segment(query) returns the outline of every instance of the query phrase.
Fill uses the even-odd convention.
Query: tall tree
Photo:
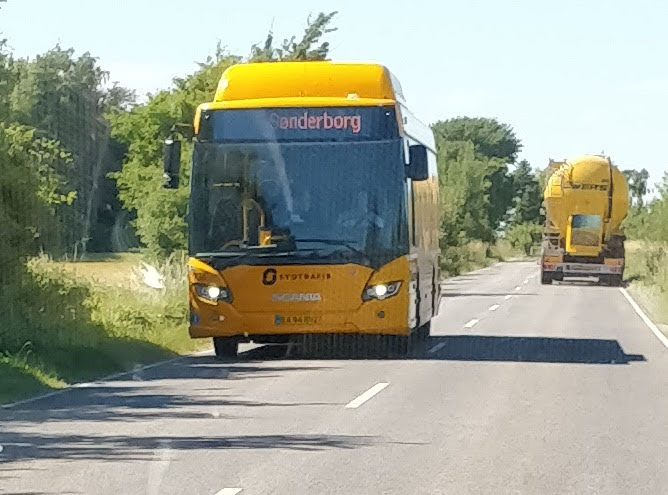
[[[13,57],[6,49],[6,41],[1,39],[0,40],[0,121],[4,122],[10,119],[10,97],[17,80],[17,73]]]
[[[538,175],[533,171],[529,162],[525,160],[521,160],[517,165],[511,174],[513,189],[513,207],[510,219],[510,224],[537,223],[542,223],[541,212],[540,212],[543,199],[542,190]]]
[[[438,141],[439,161],[439,172],[443,238],[445,245],[456,246],[464,239],[478,239],[488,241],[493,240],[493,230],[487,213],[490,201],[488,192],[490,171],[494,170],[496,166],[495,159],[480,157],[475,155],[473,144],[469,142],[442,142]]]
[[[72,155],[73,164],[67,172],[66,179],[77,195],[74,204],[62,212],[66,244],[85,252],[91,241],[97,249],[109,249],[109,234],[100,220],[100,212],[118,205],[115,199],[115,182],[106,179],[105,174],[114,169],[120,160],[109,137],[109,125],[103,114],[112,108],[130,104],[134,97],[133,93],[115,84],[110,88],[105,88],[109,76],[99,65],[96,58],[87,53],[75,57],[74,50],[56,47],[31,60],[23,59],[16,60],[12,67],[16,77],[9,96],[8,116],[21,124],[35,128],[48,137],[58,140]]]
[[[485,177],[484,193],[488,199],[485,206],[485,213],[489,227],[492,231],[496,231],[512,204],[513,196],[512,181],[508,173],[508,165],[514,162],[521,147],[521,143],[510,126],[500,123],[494,119],[460,117],[437,122],[432,127],[438,143],[471,143],[474,154],[479,164],[484,164],[485,168],[483,172]]]
[[[648,191],[649,172],[644,168],[639,171],[634,169],[624,170],[623,173],[627,180],[632,203],[634,206],[641,207],[644,205],[644,198]]]
[[[469,141],[473,143],[476,155],[492,158],[498,158],[502,163],[511,164],[515,162],[518,154],[522,147],[521,141],[517,138],[511,126],[499,122],[495,119],[483,118],[458,117],[456,118],[437,122],[432,126],[436,135],[445,141]]]

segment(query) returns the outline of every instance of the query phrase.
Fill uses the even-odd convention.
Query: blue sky
[[[332,59],[383,62],[400,78],[411,107],[426,123],[462,115],[494,117],[513,126],[524,145],[522,156],[542,169],[550,157],[561,158],[588,152],[610,154],[621,168],[648,168],[655,183],[668,168],[663,151],[668,131],[665,124],[668,111],[668,2],[643,0],[615,1],[451,1],[299,1],[283,2],[256,0],[246,2],[150,0],[9,0],[0,13],[0,29],[17,55],[32,56],[58,44],[94,54],[113,79],[142,93],[170,86],[171,78],[196,70],[196,63],[214,51],[218,39],[231,53],[248,54],[251,43],[262,41],[271,25],[278,39],[302,32],[308,12],[339,10],[335,23],[339,30],[329,36]]]

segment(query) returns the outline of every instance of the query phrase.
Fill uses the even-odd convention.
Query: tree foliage
[[[15,59],[5,55],[0,62],[0,93],[7,96],[0,105],[0,112],[4,121],[17,123],[37,130],[38,134],[58,141],[71,155],[72,163],[63,177],[76,196],[70,207],[61,211],[62,240],[70,250],[76,247],[84,250],[91,244],[96,249],[109,250],[109,233],[114,217],[109,215],[106,224],[99,212],[108,210],[119,212],[120,206],[116,199],[115,184],[105,178],[105,174],[119,166],[120,160],[118,146],[109,138],[109,125],[103,114],[117,107],[127,107],[134,99],[134,93],[116,84],[107,88],[108,74],[98,64],[97,59],[88,53],[76,57],[73,50],[56,47],[32,59]]]
[[[511,226],[506,233],[506,238],[513,247],[521,251],[528,256],[532,254],[532,248],[539,243],[542,235],[543,227],[541,224],[528,222],[518,223]]]
[[[666,172],[657,187],[658,196],[647,204],[640,203],[630,209],[629,216],[625,222],[625,230],[628,237],[638,239],[664,243],[668,243],[668,172]],[[634,194],[630,187],[631,194]]]
[[[644,203],[644,199],[648,191],[649,172],[644,168],[638,171],[633,169],[624,170],[623,173],[627,180],[631,199],[632,205],[643,208]]]
[[[58,205],[71,203],[74,198],[73,192],[68,190],[63,177],[63,173],[71,158],[59,145],[56,141],[36,137],[34,129],[14,124],[0,123],[0,233],[0,264],[3,268],[2,272],[9,282],[19,268],[21,259],[42,250],[53,248],[59,244],[58,213],[56,209]]]
[[[439,172],[442,218],[443,242],[445,246],[457,246],[461,239],[478,239],[488,241],[493,240],[493,230],[487,213],[489,206],[489,189],[491,172],[497,167],[496,159],[485,158],[476,156],[472,142],[445,142],[437,141],[439,160]]]
[[[514,164],[521,149],[521,143],[510,126],[494,119],[461,117],[438,122],[432,126],[436,139],[441,187],[442,231],[441,244],[445,270],[456,274],[464,266],[470,242],[481,241],[489,245],[505,230],[506,239],[510,230],[514,248],[525,250],[535,242],[535,232],[541,222],[542,189],[540,174],[535,173],[528,162],[523,160],[510,172],[508,166]]]
[[[136,213],[135,227],[139,237],[150,253],[161,256],[187,248],[187,234],[186,211],[188,196],[187,186],[190,172],[191,143],[185,142],[183,149],[181,167],[183,187],[176,191],[162,190],[162,142],[175,124],[187,124],[192,123],[197,106],[212,99],[223,71],[231,65],[242,61],[241,57],[229,54],[219,45],[214,56],[199,64],[199,69],[188,77],[174,79],[174,87],[151,96],[145,104],[138,105],[129,110],[118,108],[108,113],[114,138],[126,144],[128,151],[121,171],[113,174],[119,190],[119,197],[125,208]],[[249,61],[304,60],[326,59],[330,46],[325,42],[318,44],[323,36],[333,30],[329,25],[336,12],[327,14],[321,13],[313,19],[309,18],[307,27],[301,40],[297,41],[295,37],[285,40],[281,49],[273,48],[273,33],[269,33],[263,46],[253,45]]]
[[[216,89],[222,72],[231,65],[240,61],[239,57],[231,56],[218,47],[215,55],[199,65],[199,70],[187,77],[174,79],[174,88],[151,96],[146,104],[136,106],[128,111],[119,109],[109,114],[114,138],[127,145],[128,149],[122,170],[111,175],[117,182],[120,198],[125,208],[136,213],[135,228],[142,242],[153,255],[166,255],[174,251],[187,249],[187,237],[186,210],[188,195],[187,186],[175,191],[162,190],[162,142],[174,125],[192,122],[198,105],[211,99]],[[181,166],[182,182],[187,185],[190,171],[190,144],[186,142],[183,149]]]
[[[543,199],[542,189],[539,176],[532,169],[528,161],[522,160],[516,166],[511,175],[513,191],[513,206],[509,220],[512,225],[531,223],[531,224],[542,223],[544,219],[541,214],[541,207]]]
[[[432,126],[439,150],[446,149],[454,143],[470,143],[476,163],[471,166],[477,167],[484,178],[479,200],[473,203],[467,203],[471,216],[485,216],[479,223],[479,231],[473,234],[475,239],[491,240],[512,204],[513,196],[513,184],[508,172],[508,164],[514,163],[521,148],[521,143],[510,126],[500,123],[494,119],[460,117],[438,122]],[[439,160],[445,171],[450,165],[450,152],[443,153],[439,151]]]
[[[444,141],[456,141],[473,143],[475,154],[479,156],[499,159],[500,163],[511,164],[515,162],[518,154],[522,147],[521,142],[515,134],[511,126],[501,123],[494,119],[482,118],[460,117],[444,121],[440,121],[434,124],[432,128],[437,137]]]
[[[320,12],[314,19],[309,15],[307,19],[307,26],[301,39],[297,41],[295,36],[283,40],[280,48],[275,48],[273,30],[270,30],[263,44],[255,44],[251,47],[250,62],[291,61],[325,60],[329,52],[329,43],[325,41],[317,45],[324,35],[336,31],[335,27],[330,27],[332,21],[337,12],[333,11],[329,13]]]

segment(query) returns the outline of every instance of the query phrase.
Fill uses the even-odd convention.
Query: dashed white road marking
[[[163,440],[159,442],[160,446],[158,448],[153,450],[154,462],[151,462],[149,469],[146,494],[151,495],[158,495],[161,491],[161,486],[165,478],[165,476],[174,457],[174,453],[171,448],[171,442],[168,440]]]
[[[505,300],[509,300],[514,296],[510,294],[509,294],[505,296],[504,299]]]
[[[479,319],[472,319],[463,326],[466,328],[471,328],[475,326],[479,321]]]
[[[668,349],[668,338],[661,331],[640,307],[635,301],[625,288],[620,288],[620,291],[630,304],[634,310],[664,346]]]
[[[243,491],[242,490],[241,488],[223,488],[223,489],[216,493],[215,495],[236,495]]]
[[[499,309],[500,305],[499,304],[496,304],[492,305],[489,309],[489,311],[497,311],[495,310]]]
[[[428,351],[428,353],[434,353],[445,347],[446,343],[444,342],[440,342],[442,343],[437,344]]]
[[[372,398],[388,386],[390,383],[382,382],[378,383],[362,394],[347,404],[345,407],[346,408],[354,409],[359,407],[366,402]]]
[[[525,283],[525,285],[529,283],[529,279],[525,279],[523,283],[524,285]]]
[[[521,290],[521,286],[518,286],[513,290],[517,291]]]

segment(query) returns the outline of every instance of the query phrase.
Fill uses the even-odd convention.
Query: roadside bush
[[[663,246],[655,246],[651,247],[648,247],[645,252],[645,264],[651,277],[657,277],[665,266],[668,261],[667,253]]]
[[[442,249],[441,260],[441,270],[444,276],[456,276],[466,272],[487,266],[497,260],[501,261],[505,258],[500,257],[496,251],[494,245],[480,241],[470,241],[458,246],[447,246]]]
[[[509,230],[506,233],[506,238],[513,248],[519,250],[528,256],[532,254],[532,247],[540,243],[542,231],[542,225],[531,223],[522,223],[511,226]]]

